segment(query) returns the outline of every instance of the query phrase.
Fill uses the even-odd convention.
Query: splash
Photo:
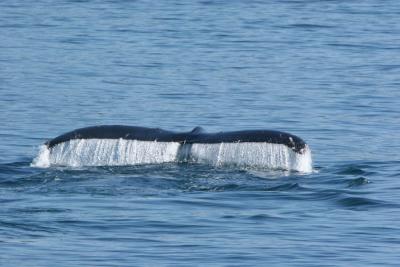
[[[79,167],[86,166],[108,166],[163,163],[170,162],[194,162],[210,164],[216,166],[233,165],[238,166],[274,169],[294,170],[307,173],[312,171],[312,161],[310,149],[307,146],[303,154],[296,153],[291,149],[286,146],[281,144],[259,143],[229,143],[207,144],[182,144],[175,142],[140,141],[136,140],[114,139],[75,139],[57,145],[50,149],[43,145],[40,150],[36,158],[32,161],[32,166],[45,168],[53,165]]]
[[[294,170],[307,173],[312,171],[312,162],[310,149],[307,147],[303,154],[296,153],[291,149],[286,146],[281,144],[277,144],[249,142],[250,143],[231,143],[209,144],[193,144],[191,150],[191,159],[197,162],[209,163],[217,166],[228,165],[246,166],[273,169]]]

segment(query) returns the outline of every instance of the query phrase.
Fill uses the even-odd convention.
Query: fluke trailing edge
[[[284,132],[269,130],[247,130],[227,132],[207,133],[200,127],[195,127],[192,131],[179,133],[179,132],[168,131],[157,128],[151,128],[117,125],[102,125],[77,129],[59,136],[47,142],[46,144],[48,148],[52,148],[58,144],[77,139],[119,139],[145,141],[170,142],[176,142],[182,144],[206,144],[229,143],[260,143],[279,144],[284,145],[291,149],[298,154],[303,154],[306,150],[307,145],[302,139],[294,135]]]

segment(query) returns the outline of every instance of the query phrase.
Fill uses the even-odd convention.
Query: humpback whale
[[[97,165],[124,165],[146,163],[177,162],[203,162],[212,163],[216,165],[231,164],[303,171],[311,171],[311,153],[307,144],[300,138],[295,135],[284,132],[271,130],[247,130],[209,133],[199,126],[188,132],[177,132],[154,128],[119,125],[102,125],[77,129],[63,134],[46,142],[44,147],[39,155],[35,160],[37,165],[70,165],[74,166]]]
[[[59,136],[47,142],[46,145],[51,148],[58,144],[75,139],[119,139],[147,141],[170,142],[177,142],[182,144],[205,143],[228,143],[251,142],[263,142],[277,144],[282,144],[290,148],[297,153],[303,153],[306,146],[305,142],[297,136],[284,132],[268,130],[248,130],[228,132],[206,133],[202,127],[195,127],[191,132],[179,133],[163,130],[159,128],[151,128],[117,125],[103,125],[101,126],[94,126],[77,129]]]

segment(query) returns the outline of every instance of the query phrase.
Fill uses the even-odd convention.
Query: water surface
[[[396,1],[193,1],[189,3],[174,1],[6,1],[0,2],[0,237],[0,266],[11,266],[212,266],[397,266],[400,259],[399,233],[400,119],[400,56],[400,4]],[[99,124],[123,124],[187,131],[199,125],[210,131],[252,129],[273,129],[293,133],[307,141],[313,152],[314,172],[307,175],[294,172],[211,166],[206,164],[164,164],[116,167],[109,166],[76,168],[54,167],[43,169],[29,166],[41,145],[47,140],[72,129]]]

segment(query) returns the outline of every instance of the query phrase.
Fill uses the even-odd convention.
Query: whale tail
[[[276,169],[296,170],[302,172],[308,172],[312,170],[311,151],[306,143],[297,136],[282,132],[267,130],[249,130],[229,132],[206,133],[202,127],[195,127],[189,132],[178,133],[155,128],[150,128],[115,125],[104,125],[77,129],[59,136],[47,142],[35,162],[48,162],[44,164],[35,164],[36,166],[45,165],[86,166],[117,165],[126,165],[171,162],[193,162],[210,163],[217,166],[224,165],[235,165]]]

